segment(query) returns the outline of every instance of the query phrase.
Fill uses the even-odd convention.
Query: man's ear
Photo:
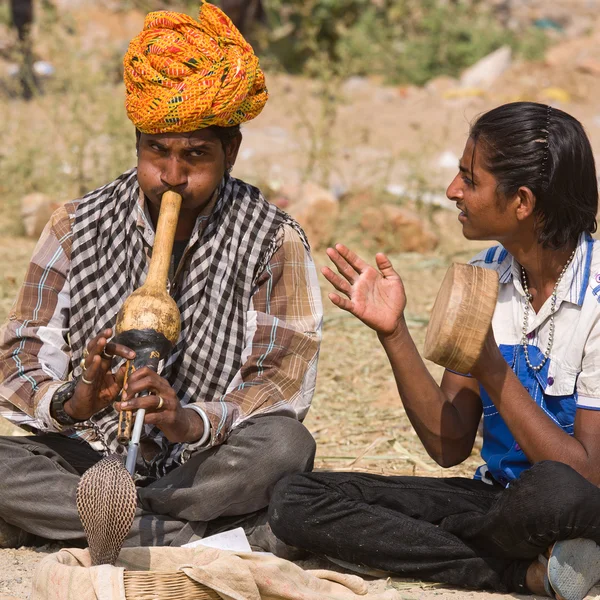
[[[242,134],[240,131],[235,137],[231,139],[227,145],[225,152],[225,161],[226,169],[231,169],[234,165],[236,161],[239,150],[242,140]]]
[[[516,216],[518,220],[523,221],[531,217],[535,211],[536,199],[535,194],[527,187],[523,186],[518,189],[515,200],[517,200],[516,207]]]

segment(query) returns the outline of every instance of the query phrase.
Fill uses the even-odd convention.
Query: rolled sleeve
[[[56,388],[66,380],[69,367],[70,353],[67,341],[70,300],[68,277],[70,261],[70,245],[71,231],[69,213],[62,206],[52,217],[41,236],[32,256],[23,284],[7,321],[0,331],[0,414],[14,423],[40,430],[57,431],[57,426],[50,417],[49,410],[51,397]]]
[[[577,409],[600,410],[600,318],[594,324],[591,330],[585,345],[584,355],[582,360],[581,371],[577,379],[576,389],[577,391]]]

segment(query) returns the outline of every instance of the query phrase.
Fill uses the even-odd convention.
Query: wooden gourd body
[[[158,332],[173,346],[177,341],[180,331],[180,313],[176,303],[169,295],[165,289],[160,289],[146,282],[127,298],[117,317],[116,332],[118,336],[130,331],[142,331],[146,330]]]

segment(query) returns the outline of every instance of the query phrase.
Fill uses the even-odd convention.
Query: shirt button
[[[547,378],[547,382],[548,386],[552,386],[554,382],[554,378],[550,376],[550,377]]]

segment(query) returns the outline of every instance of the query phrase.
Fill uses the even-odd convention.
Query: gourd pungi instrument
[[[180,195],[173,192],[166,192],[162,198],[150,265],[147,277],[143,285],[137,289],[126,299],[117,316],[115,341],[127,346],[136,352],[136,357],[127,363],[126,381],[132,372],[144,366],[156,369],[160,360],[164,358],[177,341],[180,331],[180,313],[176,303],[167,291],[168,274],[176,229],[182,200]],[[122,444],[128,443],[127,470],[133,475],[145,413],[145,409],[139,409],[136,414],[132,433],[133,418],[131,411],[120,412],[117,439]]]
[[[156,369],[160,360],[165,357],[177,341],[180,331],[180,313],[176,303],[167,292],[167,283],[172,251],[182,198],[174,192],[166,192],[162,198],[149,270],[144,284],[133,292],[125,301],[117,316],[115,341],[124,344],[136,352],[136,358],[127,362],[126,378],[135,370],[145,366]],[[121,412],[119,417],[118,438],[121,443],[129,443],[125,467],[121,457],[113,454],[101,460],[83,474],[77,489],[77,507],[88,541],[93,565],[115,564],[123,543],[131,527],[135,515],[137,500],[136,488],[133,480],[139,443],[144,422],[145,410],[139,409],[136,413],[132,432],[133,417],[130,411]]]

